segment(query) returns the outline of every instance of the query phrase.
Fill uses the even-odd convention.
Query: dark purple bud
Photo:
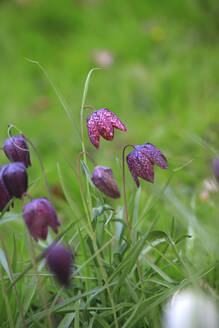
[[[57,279],[58,280],[60,284],[64,285],[65,287],[69,286],[70,277],[71,275],[74,257],[71,251],[62,245],[54,244],[53,245],[49,247],[46,253],[46,258],[47,264],[51,272],[55,274]]]
[[[30,233],[37,242],[39,237],[40,238],[44,240],[47,238],[48,230],[48,226],[50,226],[56,234],[58,232],[57,228],[60,224],[58,220],[56,212],[52,204],[45,198],[37,198],[26,204],[23,208],[23,216]]]
[[[18,136],[11,137],[5,140],[4,147],[4,151],[6,155],[11,162],[22,162],[24,163],[26,167],[31,166],[29,149],[25,137],[22,135]]]
[[[28,179],[25,164],[20,162],[16,162],[14,163],[8,164],[4,166],[2,174],[3,180],[8,191],[11,197],[22,198],[22,195],[26,192],[28,185]]]
[[[219,184],[219,157],[215,158],[212,162],[212,169],[216,179],[218,182]]]
[[[5,185],[3,178],[3,172],[5,165],[1,168],[0,173],[0,211],[1,213],[4,208],[8,203],[12,197],[10,195]]]
[[[161,151],[157,148],[151,144],[150,143],[146,143],[142,145],[136,145],[132,152],[127,155],[127,163],[128,167],[137,186],[138,188],[140,185],[138,178],[139,177],[152,183],[154,183],[154,164],[155,164],[164,169],[167,169],[167,161],[165,157]]]
[[[99,148],[99,136],[101,135],[104,139],[109,140],[113,140],[114,134],[114,128],[116,128],[123,131],[127,131],[126,127],[124,125],[117,116],[106,108],[102,108],[93,112],[88,116],[87,121],[87,128],[89,137],[92,144],[97,148]]]
[[[120,198],[120,192],[117,184],[113,176],[112,170],[109,168],[101,166],[96,166],[93,171],[92,176],[91,174],[91,179],[95,186],[105,194],[110,197],[115,198]]]

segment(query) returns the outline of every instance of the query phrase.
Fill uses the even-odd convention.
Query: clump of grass
[[[93,69],[89,72],[85,84],[81,108],[81,150],[75,164],[81,198],[80,204],[69,187],[69,179],[73,179],[75,172],[69,167],[68,171],[62,169],[62,163],[57,163],[57,169],[65,199],[63,206],[68,214],[56,237],[49,234],[47,239],[35,245],[28,232],[17,233],[16,229],[10,226],[10,220],[18,222],[11,211],[7,217],[5,209],[2,213],[0,222],[7,232],[13,236],[13,244],[8,251],[3,242],[0,250],[1,276],[1,284],[4,297],[0,304],[3,326],[18,327],[21,321],[28,327],[83,327],[140,327],[161,327],[163,308],[171,296],[188,286],[204,290],[218,302],[217,253],[208,231],[198,220],[195,211],[195,201],[191,210],[178,196],[171,186],[171,178],[177,178],[177,173],[185,168],[187,163],[167,173],[167,183],[161,186],[153,185],[154,190],[150,196],[141,187],[127,192],[125,186],[125,157],[122,151],[123,165],[121,172],[121,182],[123,177],[124,204],[120,200],[113,201],[103,195],[92,183],[90,165],[87,155],[84,128],[84,110],[89,82]],[[75,261],[68,288],[59,285],[45,265],[45,255],[50,244],[65,241],[74,251]],[[163,159],[162,166],[166,168],[163,154],[157,149],[151,153],[146,146],[133,146],[136,152],[143,147],[139,156],[146,156],[141,163],[141,171],[137,170],[139,159],[134,158],[129,167],[136,177],[141,177],[144,170],[144,179],[152,181],[153,165]],[[59,93],[43,68],[37,63],[46,75],[60,100],[68,116],[72,120],[71,112],[67,110]],[[101,180],[104,184],[112,182],[110,174]],[[30,238],[30,259],[27,255],[26,241]],[[196,261],[197,252],[202,254],[200,258],[207,261]],[[17,292],[12,294],[12,287]],[[142,165],[148,160],[148,165]],[[47,182],[46,187],[50,193]]]

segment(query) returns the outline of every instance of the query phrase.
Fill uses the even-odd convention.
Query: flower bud
[[[25,164],[20,162],[16,162],[14,163],[8,164],[4,166],[2,174],[3,179],[6,187],[11,197],[22,198],[23,193],[25,193],[27,189],[28,185],[28,179]]]
[[[167,306],[166,311],[164,318],[164,328],[200,328],[202,327],[215,328],[219,327],[219,323],[218,318],[216,307],[213,301],[209,297],[205,295],[192,290],[186,290],[175,295]]]
[[[37,242],[39,237],[40,238],[44,240],[47,238],[48,230],[48,226],[50,226],[56,234],[58,232],[57,228],[60,224],[58,220],[56,212],[52,204],[45,198],[37,198],[39,199],[34,199],[30,202],[25,205],[23,209],[23,216],[30,233]]]
[[[30,155],[28,145],[24,136],[22,135],[18,136],[11,137],[5,140],[4,146],[3,150],[4,149],[5,154],[11,162],[22,162],[25,164],[26,168],[31,165],[30,159]]]
[[[48,249],[46,253],[46,260],[50,271],[56,275],[56,277],[60,284],[64,285],[66,288],[69,284],[70,276],[72,271],[72,267],[74,258],[72,252],[64,246],[56,244],[52,244]]]
[[[2,212],[2,211],[7,204],[10,200],[12,198],[9,193],[5,185],[3,178],[3,172],[5,165],[1,168],[0,173],[0,212]]]
[[[212,162],[212,169],[216,179],[218,182],[219,184],[219,157],[215,158]]]
[[[120,192],[117,184],[113,176],[112,170],[109,168],[101,166],[96,166],[93,171],[92,176],[91,174],[91,179],[95,186],[101,191],[108,196],[114,198],[120,198]]]

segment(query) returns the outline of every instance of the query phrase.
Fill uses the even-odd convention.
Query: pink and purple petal
[[[163,153],[157,148],[153,145],[149,143],[145,143],[142,147],[142,152],[144,151],[146,155],[150,160],[152,163],[157,165],[161,168],[166,169],[168,169],[167,162],[167,160]]]
[[[126,159],[129,170],[135,182],[137,187],[139,188],[140,185],[137,174],[136,173],[136,162],[134,158],[133,157],[132,151],[131,153],[127,155]]]
[[[99,148],[99,133],[98,129],[96,115],[94,111],[93,113],[88,116],[87,121],[87,129],[90,140],[93,145],[97,148]]]

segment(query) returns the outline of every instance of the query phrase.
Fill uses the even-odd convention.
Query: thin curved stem
[[[123,193],[124,207],[126,220],[128,228],[131,241],[133,242],[132,234],[132,230],[130,225],[130,221],[129,219],[127,203],[126,194],[125,176],[125,152],[126,148],[131,147],[136,148],[131,144],[126,144],[123,149],[122,163],[122,167],[123,185]]]
[[[94,166],[97,166],[96,162],[93,157],[89,152],[85,151],[86,154],[90,159]],[[82,156],[80,155],[84,154],[84,152],[80,152],[79,155]]]
[[[9,124],[8,127],[8,136],[12,138],[13,138],[13,136],[11,132],[11,129],[14,128],[22,135],[23,135],[22,131],[20,131],[17,127],[12,124]],[[14,146],[19,149],[23,151],[30,152],[30,150],[26,148],[23,148],[16,144],[13,139],[11,141]]]
[[[86,79],[83,92],[81,107],[80,113],[80,117],[81,135],[81,141],[83,156],[85,164],[86,164],[86,153],[85,142],[84,123],[83,115],[84,111],[85,103],[87,95],[90,78],[92,73],[96,70],[102,69],[100,68],[94,68],[89,71],[89,72]],[[88,181],[87,182],[87,194],[88,202],[89,206],[90,216],[92,216],[92,203],[90,191],[90,187]]]
[[[52,198],[50,190],[46,176],[45,171],[45,170],[40,154],[35,146],[30,139],[25,136],[25,138],[27,141],[31,146],[37,156],[38,159],[40,163],[41,169],[43,176],[44,181],[47,191],[49,198],[49,199],[52,203]],[[8,134],[11,138],[12,137],[11,130],[13,128],[15,128],[19,133],[23,134],[21,130],[18,129],[15,125],[11,124],[8,127]],[[14,144],[16,147],[24,151],[29,151],[29,149],[25,149],[18,146],[19,145]]]
[[[84,152],[80,152],[77,157],[77,172],[79,184],[80,192],[83,204],[86,214],[88,221],[92,220],[91,219],[91,217],[88,210],[87,203],[86,203],[83,191],[83,187],[81,178],[80,169],[80,161],[81,155],[84,155]]]
[[[91,109],[93,111],[97,110],[92,106],[90,105],[86,105],[82,108],[85,109]]]
[[[102,69],[100,68],[94,68],[89,71],[89,72],[86,79],[83,93],[82,100],[80,115],[81,134],[82,151],[84,152],[86,151],[85,146],[85,140],[84,129],[83,114],[85,103],[86,98],[88,89],[89,81],[92,73],[96,70]],[[84,154],[84,159],[86,163],[86,154]]]

